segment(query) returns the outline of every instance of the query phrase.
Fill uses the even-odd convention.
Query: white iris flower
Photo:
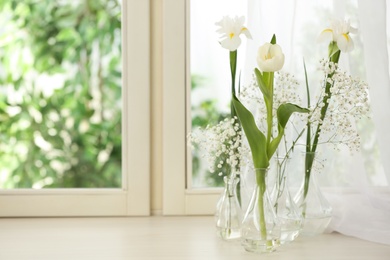
[[[333,20],[332,22],[331,20],[330,28],[328,28],[322,31],[318,39],[320,41],[331,41],[336,42],[339,49],[343,52],[348,52],[354,49],[354,44],[350,36],[350,33],[355,34],[358,30],[350,25],[349,21],[337,20]]]
[[[243,34],[249,39],[253,39],[248,29],[244,26],[245,18],[244,16],[232,18],[227,16],[224,16],[221,21],[217,22],[216,25],[221,27],[216,31],[221,34],[221,38],[220,43],[222,47],[227,49],[231,51],[235,51],[240,46],[241,42],[240,35]]]

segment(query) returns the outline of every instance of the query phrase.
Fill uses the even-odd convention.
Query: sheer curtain
[[[386,30],[388,12],[385,0],[372,1],[368,0],[346,0],[322,1],[304,0],[286,1],[282,0],[268,1],[248,0],[248,26],[254,39],[248,42],[246,48],[246,62],[243,74],[243,83],[248,84],[252,77],[253,69],[256,65],[257,48],[276,34],[278,44],[282,46],[286,59],[283,70],[295,75],[302,83],[304,79],[302,60],[304,57],[309,75],[310,85],[318,85],[319,78],[315,77],[318,61],[327,56],[327,44],[321,45],[316,43],[316,39],[319,33],[329,25],[329,21],[333,18],[349,19],[354,27],[358,27],[358,35],[351,35],[355,43],[355,50],[349,54],[343,54],[339,64],[354,76],[362,78],[369,84],[372,113],[372,120],[358,124],[362,130],[362,152],[350,155],[349,151],[333,152],[336,161],[334,168],[327,171],[320,177],[321,185],[326,196],[333,206],[333,217],[328,232],[333,231],[379,243],[390,244],[390,110],[390,85],[388,48],[387,44],[388,34]]]

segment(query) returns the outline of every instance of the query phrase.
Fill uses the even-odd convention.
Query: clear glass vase
[[[303,153],[303,163],[301,168],[304,169],[305,177],[294,199],[294,200],[302,214],[303,218],[303,226],[301,232],[304,235],[316,235],[321,234],[325,231],[331,220],[332,216],[332,207],[322,193],[320,188],[317,183],[317,176],[321,168],[316,166],[317,154],[315,153]]]
[[[281,227],[272,205],[266,183],[268,169],[255,169],[256,179],[256,184],[242,223],[241,230],[242,241],[241,243],[246,251],[258,253],[262,253],[275,251],[280,244]]]
[[[279,157],[274,160],[275,165],[271,168],[275,169],[275,172],[273,172],[274,177],[273,184],[273,188],[271,194],[271,199],[273,207],[280,223],[281,229],[281,233],[280,242],[283,246],[283,244],[287,244],[291,242],[297,238],[299,234],[302,227],[302,222],[303,220],[302,215],[292,197],[289,189],[287,180],[289,175],[288,173],[289,169],[290,158],[286,156],[287,157]]]
[[[242,217],[240,204],[239,204],[237,196],[237,185],[239,182],[239,178],[235,176],[230,178],[225,175],[224,180],[225,186],[221,197],[217,203],[215,217],[215,222],[217,231],[217,235],[224,240],[235,240],[241,237],[240,233]]]

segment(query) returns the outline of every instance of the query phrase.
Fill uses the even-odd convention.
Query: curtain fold
[[[387,46],[387,32],[386,28],[387,20],[386,0],[379,0],[374,2],[365,0],[358,0],[358,15],[360,23],[360,32],[363,38],[364,54],[367,80],[370,87],[371,104],[379,148],[385,173],[387,178],[388,184],[390,183],[390,125],[389,121],[390,117],[390,89],[389,66],[389,62]]]

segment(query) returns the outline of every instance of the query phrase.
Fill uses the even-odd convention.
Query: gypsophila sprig
[[[321,109],[325,106],[324,101],[326,83],[324,82],[316,103],[309,115],[309,119],[312,126],[317,127],[320,123],[320,135],[318,144],[323,144],[327,143],[332,145],[336,150],[340,149],[339,145],[346,145],[352,151],[358,151],[360,147],[360,139],[355,125],[357,121],[364,117],[369,117],[370,108],[369,110],[368,86],[365,82],[353,77],[346,72],[339,68],[337,64],[324,59],[320,61],[320,65],[319,69],[324,73],[327,82],[331,84],[330,91],[332,98],[328,100],[329,105],[325,117],[321,122]],[[329,78],[325,75],[331,75]]]
[[[299,202],[302,206],[302,215],[305,216],[306,212],[306,206],[305,202],[308,194],[312,168],[317,157],[316,153],[319,146],[323,144],[332,144],[337,150],[341,144],[345,144],[352,150],[359,150],[359,138],[354,125],[357,119],[368,113],[368,95],[367,84],[356,79],[340,69],[338,65],[340,60],[341,52],[348,52],[352,50],[354,46],[349,34],[357,31],[346,21],[333,22],[330,28],[325,29],[321,34],[330,36],[330,42],[328,46],[328,58],[320,61],[320,69],[324,74],[324,80],[320,84],[320,90],[316,100],[316,104],[312,107],[307,73],[305,63],[304,65],[306,84],[306,89],[308,106],[311,110],[306,122],[305,158],[304,169],[304,182],[302,192],[299,193]]]
[[[220,169],[227,165],[232,169],[235,169],[243,163],[248,157],[248,149],[241,145],[242,141],[242,132],[239,124],[237,118],[226,118],[218,123],[217,125],[212,126],[208,126],[204,129],[199,128],[198,130],[191,133],[188,138],[189,142],[193,145],[197,145],[200,150],[205,152],[201,155],[206,159],[210,172],[214,173],[215,172],[220,176],[228,174]]]

